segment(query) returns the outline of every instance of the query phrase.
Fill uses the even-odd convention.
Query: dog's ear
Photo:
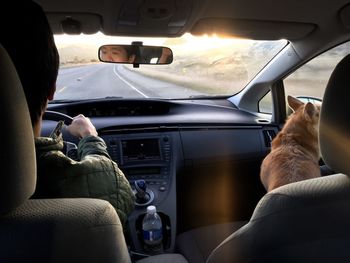
[[[304,105],[304,103],[296,98],[292,96],[290,96],[289,94],[287,98],[289,107],[295,112],[296,111],[302,106]]]
[[[304,110],[304,115],[307,120],[311,120],[316,113],[317,109],[316,111],[316,106],[313,104],[309,102],[305,105]]]

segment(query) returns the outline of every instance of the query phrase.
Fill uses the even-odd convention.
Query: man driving
[[[81,139],[78,145],[78,161],[73,160],[62,153],[63,141],[60,131],[50,137],[41,137],[41,124],[48,102],[54,98],[59,65],[59,55],[46,17],[41,7],[31,1],[24,1],[16,11],[17,23],[8,23],[7,18],[0,18],[1,33],[0,42],[9,54],[16,68],[24,90],[30,114],[35,140],[37,163],[37,184],[34,198],[60,198],[64,197],[99,198],[109,201],[115,208],[123,224],[127,222],[127,217],[134,207],[134,195],[127,179],[114,161],[109,156],[105,142],[99,137],[95,128],[88,118],[82,115],[74,117],[72,123],[67,128],[68,132]]]

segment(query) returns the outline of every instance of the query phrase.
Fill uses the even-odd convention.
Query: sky
[[[64,34],[60,35],[55,35],[55,41],[58,49],[71,45],[86,45],[94,47],[97,50],[100,46],[108,44],[130,44],[134,41],[142,41],[143,45],[168,46],[177,54],[185,54],[213,49],[228,47],[233,50],[242,50],[243,53],[254,41],[245,39],[229,38],[221,38],[214,35],[210,36],[205,35],[201,36],[194,36],[188,33],[185,34],[179,38],[159,38],[147,37],[123,37],[107,36],[100,32],[92,35],[68,35]]]

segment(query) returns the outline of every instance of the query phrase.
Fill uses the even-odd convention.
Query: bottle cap
[[[152,214],[156,213],[156,207],[152,205],[153,206],[148,206],[147,208],[147,212],[148,214]]]

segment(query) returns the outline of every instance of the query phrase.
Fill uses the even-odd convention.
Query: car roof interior
[[[323,51],[345,40],[349,34],[350,20],[348,14],[350,10],[350,4],[349,0],[327,1],[321,1],[316,0],[302,1],[286,0],[282,2],[274,0],[265,1],[263,4],[254,0],[239,1],[221,0],[207,0],[203,1],[195,0],[174,0],[170,1],[152,0],[141,1],[137,0],[119,1],[108,0],[102,1],[88,1],[78,0],[73,2],[68,0],[56,1],[37,0],[47,14],[53,30],[57,34],[66,32],[85,33],[89,34],[101,31],[107,35],[126,36],[159,36],[176,37],[188,32],[195,35],[210,34],[226,35],[245,38],[271,40],[276,39],[287,39],[293,42],[294,47],[301,58],[314,56],[314,50]],[[307,39],[307,48],[303,45]]]

